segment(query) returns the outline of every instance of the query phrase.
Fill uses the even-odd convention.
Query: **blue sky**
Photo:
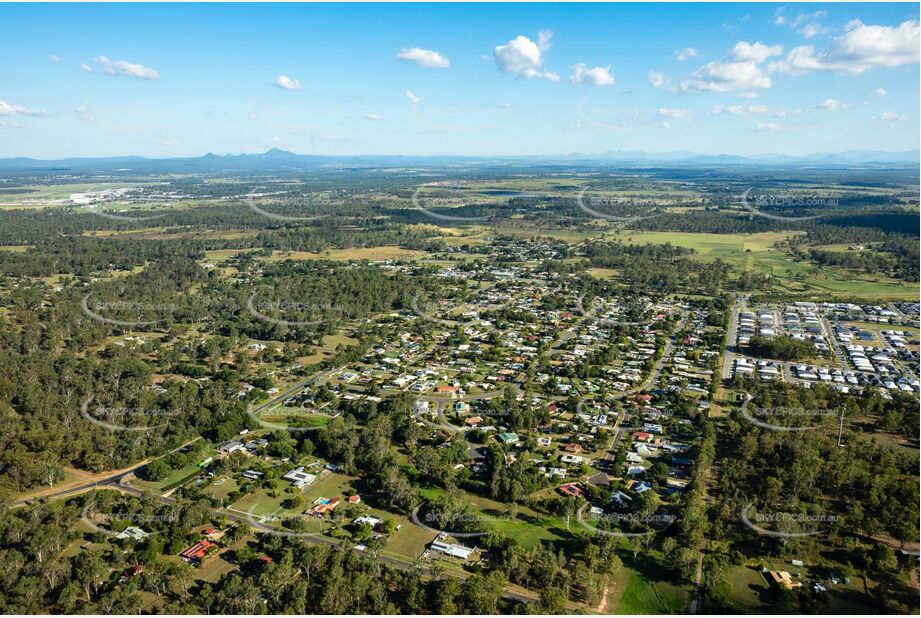
[[[627,150],[752,154],[772,152],[793,154],[854,149],[902,150],[919,148],[919,5],[907,4],[536,4],[154,5],[0,5],[0,155],[41,157],[133,155],[172,156],[263,151],[274,146],[302,153],[343,154],[559,154]]]

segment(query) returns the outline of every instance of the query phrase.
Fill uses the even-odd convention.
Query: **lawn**
[[[185,467],[171,472],[167,477],[160,481],[154,482],[144,480],[140,478],[133,481],[132,485],[140,489],[153,491],[159,493],[179,482],[202,471],[198,464],[199,462],[210,457],[215,457],[219,454],[217,449],[210,446],[197,457],[193,463]]]
[[[673,245],[692,249],[701,254],[719,257],[737,254],[743,254],[747,249],[754,253],[771,251],[774,244],[785,239],[799,232],[767,232],[752,234],[719,234],[676,232],[641,232],[623,231],[614,236],[617,240],[631,244],[662,244],[669,243]]]
[[[395,517],[391,514],[386,514],[386,516],[393,518],[399,523],[400,529],[392,534],[388,540],[384,552],[412,559],[418,558],[424,550],[426,546],[435,539],[436,533],[430,532],[411,523],[407,518]],[[372,511],[376,516],[379,512]]]
[[[729,600],[735,608],[742,612],[751,613],[756,613],[766,610],[766,603],[773,593],[769,584],[760,571],[760,567],[743,565],[731,568],[726,579],[730,582]]]
[[[460,490],[461,499],[476,509],[486,523],[486,529],[493,529],[509,537],[514,538],[524,547],[530,548],[542,541],[561,541],[565,535],[565,526],[561,519],[545,516],[525,506],[518,506],[514,517],[509,516],[509,506],[503,503]],[[444,492],[441,488],[428,487],[422,490],[422,496],[430,501]],[[574,519],[569,526],[575,532],[579,526]]]
[[[610,614],[644,614],[681,613],[687,610],[688,601],[688,594],[686,589],[667,582],[652,582],[636,570],[624,566],[613,576],[613,589],[609,591],[608,602],[604,612]]]

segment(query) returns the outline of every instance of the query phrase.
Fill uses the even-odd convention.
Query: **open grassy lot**
[[[407,249],[396,246],[338,249],[332,249],[317,253],[302,251],[275,251],[270,258],[260,258],[269,261],[302,260],[331,260],[338,261],[367,260],[371,262],[393,260],[415,260],[426,256],[427,252]]]
[[[681,613],[687,610],[689,598],[687,589],[664,581],[652,581],[637,570],[624,566],[612,577],[612,586],[608,594],[608,603],[603,612],[609,614],[644,614]]]
[[[147,481],[139,478],[133,481],[131,484],[139,489],[153,491],[158,493],[164,491],[169,487],[185,479],[197,474],[202,471],[198,466],[199,462],[209,457],[214,457],[219,454],[216,448],[210,446],[191,464],[183,468],[175,470],[162,480],[155,482]]]
[[[706,261],[718,258],[740,269],[750,270],[775,277],[777,282],[775,287],[780,291],[820,296],[824,299],[859,297],[874,299],[917,299],[921,290],[917,282],[912,283],[890,278],[882,275],[870,275],[794,259],[783,251],[774,248],[774,244],[800,232],[769,232],[754,234],[717,234],[670,232],[640,232],[622,231],[610,236],[624,242],[635,244],[670,244],[692,249],[697,253],[697,258]]]
[[[218,554],[210,556],[205,559],[196,570],[196,579],[206,582],[215,583],[224,575],[237,568],[235,565],[225,560],[223,556],[229,550],[225,550]]]
[[[437,535],[411,523],[407,518],[395,518],[400,526],[400,530],[393,533],[388,540],[384,552],[413,559],[421,555],[425,548],[434,540]],[[390,518],[394,516],[388,514]]]
[[[524,547],[531,548],[541,541],[556,541],[563,540],[567,534],[563,521],[559,518],[546,516],[525,506],[518,506],[513,513],[505,503],[485,498],[469,492],[461,491],[461,500],[475,508],[486,524],[485,529],[493,529],[514,538]],[[426,499],[433,499],[444,492],[439,488],[429,487],[421,492]],[[574,533],[579,525],[573,520],[569,526]]]
[[[645,232],[621,231],[611,237],[623,242],[634,244],[662,244],[669,243],[673,245],[692,249],[701,254],[717,257],[743,253],[747,250],[755,252],[773,251],[774,244],[800,232],[768,232],[752,234],[719,234],[676,232]]]

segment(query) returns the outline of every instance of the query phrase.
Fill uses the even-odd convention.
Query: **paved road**
[[[733,361],[738,356],[737,347],[737,334],[739,314],[742,311],[747,310],[747,302],[750,295],[746,295],[742,297],[731,307],[730,320],[724,352],[721,375],[723,380],[728,380],[731,374]]]
[[[258,413],[270,408],[282,402],[293,395],[298,393],[305,387],[311,384],[316,384],[323,380],[339,368],[331,368],[317,373],[312,376],[303,379],[293,384],[282,392],[266,401],[249,409],[250,415],[258,415]]]
[[[123,479],[134,474],[138,470],[149,463],[150,459],[138,463],[130,467],[93,481],[78,485],[65,488],[52,492],[33,497],[25,498],[13,501],[12,506],[18,506],[47,499],[54,499],[81,493],[97,488],[112,485],[119,485]],[[168,453],[174,453],[184,448],[190,444],[201,438],[197,437],[184,443],[173,449]]]
[[[835,336],[834,331],[826,317],[823,314],[819,319],[826,338],[835,360],[839,367],[843,369],[849,369],[846,356],[841,348],[841,345],[837,337]]]
[[[670,337],[666,344],[661,357],[657,362],[653,370],[650,374],[648,378],[638,385],[627,390],[615,393],[611,393],[610,396],[618,399],[646,390],[658,380],[665,364],[670,357],[675,345],[675,341],[681,331],[685,326],[688,316],[688,311],[683,311],[682,316],[674,331],[674,336]]]

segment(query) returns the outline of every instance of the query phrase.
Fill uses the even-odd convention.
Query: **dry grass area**
[[[367,260],[371,262],[393,260],[415,260],[428,255],[423,251],[404,249],[397,246],[385,246],[381,247],[333,249],[318,253],[299,251],[275,251],[271,257],[265,259],[269,261],[300,260],[329,260],[338,261]]]

